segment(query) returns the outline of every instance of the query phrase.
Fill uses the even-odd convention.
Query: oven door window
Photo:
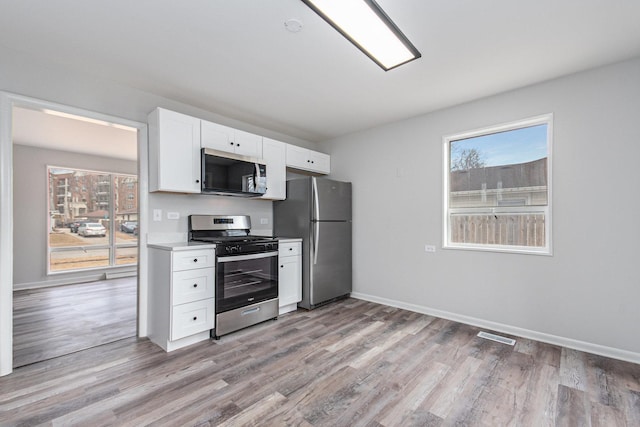
[[[278,297],[278,270],[277,266],[278,256],[277,252],[255,254],[218,257],[216,285],[216,311],[221,312]]]

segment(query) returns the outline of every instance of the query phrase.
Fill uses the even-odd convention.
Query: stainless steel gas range
[[[212,332],[212,336],[217,339],[221,336],[270,319],[276,319],[278,315],[278,242],[276,238],[250,235],[251,224],[250,216],[190,215],[188,221],[190,243],[201,242],[216,244],[216,278],[215,307],[216,315],[215,328]]]

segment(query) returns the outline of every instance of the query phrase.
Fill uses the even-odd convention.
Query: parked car
[[[77,233],[80,226],[89,222],[91,221],[83,220],[77,220],[79,221],[75,221],[69,224],[70,232],[75,233]]]
[[[120,229],[122,232],[129,233],[133,233],[135,229],[137,226],[137,222],[133,221],[127,221],[129,222],[124,222],[120,225]]]
[[[106,229],[102,224],[98,223],[93,223],[89,222],[83,224],[79,226],[78,231],[78,235],[86,237],[91,236],[100,236],[102,237],[106,236]]]
[[[139,231],[137,223],[134,228],[132,233],[134,234],[132,235],[138,236],[138,231]]]

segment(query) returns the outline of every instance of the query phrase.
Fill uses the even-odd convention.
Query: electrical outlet
[[[162,210],[160,209],[154,209],[153,212],[153,220],[156,221],[162,221]]]
[[[167,219],[172,220],[178,220],[180,217],[180,213],[178,212],[167,212]]]
[[[436,252],[436,247],[433,245],[425,245],[425,252],[433,253]]]
[[[261,225],[265,225],[269,223],[268,218],[260,218],[260,223]]]

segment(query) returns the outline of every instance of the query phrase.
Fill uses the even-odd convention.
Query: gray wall
[[[321,145],[332,155],[332,177],[354,182],[354,291],[365,297],[417,308],[427,312],[438,312],[479,324],[493,324],[504,331],[518,331],[550,341],[560,338],[570,346],[573,340],[634,353],[640,353],[638,330],[640,323],[640,274],[638,270],[640,233],[638,179],[640,96],[640,59],[570,76],[336,139]],[[554,113],[553,168],[553,256],[544,256],[441,249],[443,220],[443,136],[538,115]],[[424,244],[437,244],[437,253],[425,253]]]

